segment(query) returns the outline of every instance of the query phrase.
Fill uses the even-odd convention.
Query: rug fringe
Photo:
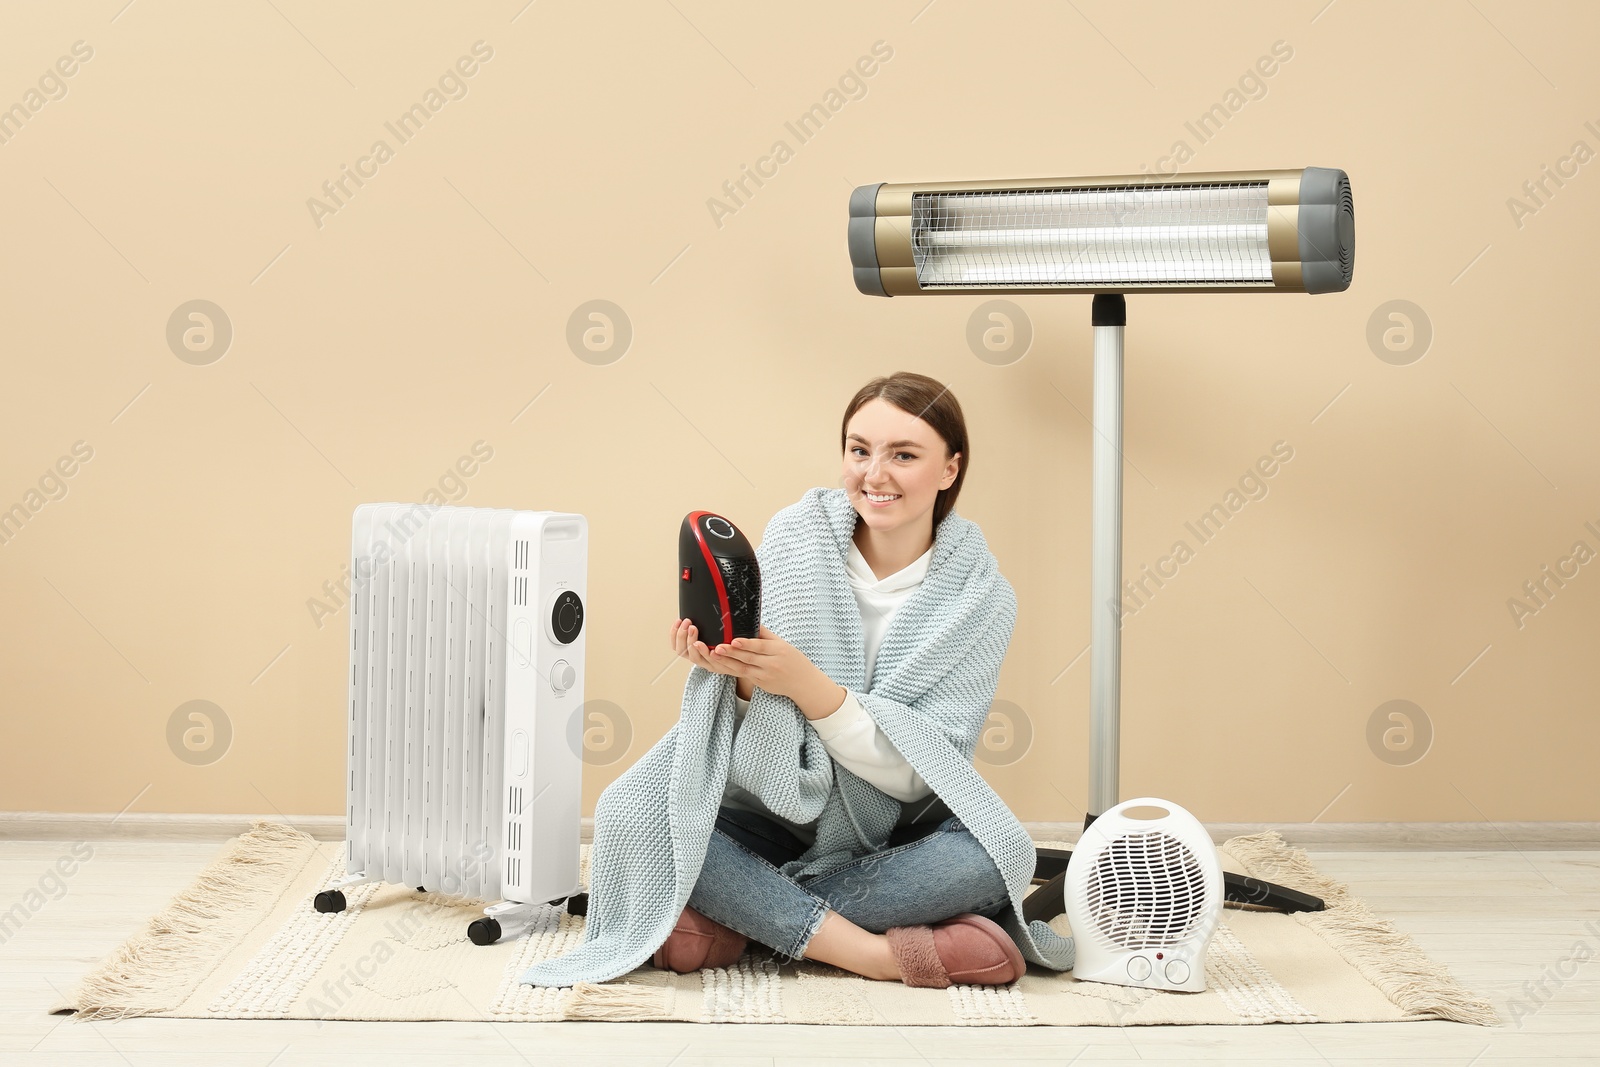
[[[673,992],[670,987],[641,985],[633,983],[599,984],[581,981],[574,984],[564,1005],[563,1016],[568,1019],[613,1020],[638,1020],[662,1018],[670,1014]]]
[[[1349,887],[1320,873],[1304,850],[1288,845],[1277,831],[1232,838],[1220,847],[1246,867],[1252,875],[1320,896],[1327,907],[1323,912],[1296,912],[1292,918],[1315,931],[1368,981],[1411,1017],[1440,1019],[1480,1025],[1498,1025],[1501,1020],[1490,1003],[1467,990],[1443,967],[1429,958],[1409,935],[1374,915],[1366,903],[1349,892]]]
[[[315,850],[316,842],[310,835],[283,824],[258,819],[249,831],[230,842],[223,853],[161,911],[149,920],[144,930],[123,943],[100,967],[83,977],[71,1002],[82,1020],[120,1019],[168,1011],[178,1006],[197,984],[196,961],[216,958],[237,942],[240,934],[236,924],[221,920],[246,914],[281,890],[285,871],[300,854],[297,845]]]

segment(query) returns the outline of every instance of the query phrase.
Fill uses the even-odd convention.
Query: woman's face
[[[843,485],[863,522],[882,533],[927,521],[940,490],[951,486],[959,470],[960,453],[946,458],[946,444],[930,424],[882,399],[874,398],[857,410],[847,425],[843,467]],[[895,498],[886,503],[873,502],[872,496],[886,495]]]

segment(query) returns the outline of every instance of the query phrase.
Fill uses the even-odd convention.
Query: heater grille
[[[1346,179],[1339,182],[1337,192],[1338,202],[1338,224],[1340,270],[1344,281],[1347,286],[1353,272],[1354,238],[1353,200],[1350,182]]]
[[[912,199],[912,252],[919,287],[1015,288],[1064,286],[1148,288],[1202,284],[1272,287],[1273,280],[1268,238],[1268,201],[1266,181],[1001,191],[916,193]]]
[[[507,817],[505,821],[505,841],[508,864],[512,858],[521,854],[522,838],[523,791],[520,787],[510,786],[507,790]]]
[[[1148,831],[1117,837],[1096,858],[1082,889],[1096,935],[1111,949],[1134,950],[1170,948],[1184,943],[1192,931],[1206,919],[1208,903],[1204,871],[1197,856],[1180,840],[1160,831]]]
[[[761,580],[758,561],[748,558],[736,558],[714,557],[721,573],[734,621],[734,629],[737,634],[741,620],[752,620],[759,626],[760,610]]]

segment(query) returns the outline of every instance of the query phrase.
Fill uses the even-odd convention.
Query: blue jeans
[[[882,933],[892,926],[932,924],[970,911],[992,918],[1011,904],[1006,884],[989,854],[954,815],[930,829],[916,828],[923,835],[897,844],[900,827],[886,849],[858,857],[844,867],[821,876],[788,878],[776,867],[805,853],[806,845],[782,827],[760,814],[724,806],[720,809],[701,871],[688,903],[700,913],[776,951],[784,962],[800,957],[830,909],[868,931]]]

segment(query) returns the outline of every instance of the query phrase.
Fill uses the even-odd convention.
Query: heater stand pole
[[[1096,294],[1091,312],[1094,330],[1093,392],[1091,592],[1092,597],[1090,669],[1091,709],[1089,797],[1085,826],[1119,802],[1120,636],[1122,567],[1123,399],[1123,360],[1126,313],[1123,294]]]
[[[1119,769],[1122,473],[1123,357],[1126,314],[1123,294],[1096,294],[1093,303],[1094,346],[1093,395],[1091,592],[1091,714],[1089,802],[1084,828],[1119,802]],[[1065,884],[1072,853],[1067,850],[1037,845],[1034,881],[1043,883],[1024,899],[1022,911],[1024,922],[1048,922],[1065,910]],[[1225,900],[1288,912],[1323,911],[1325,902],[1313,895],[1233,872],[1224,872]]]

